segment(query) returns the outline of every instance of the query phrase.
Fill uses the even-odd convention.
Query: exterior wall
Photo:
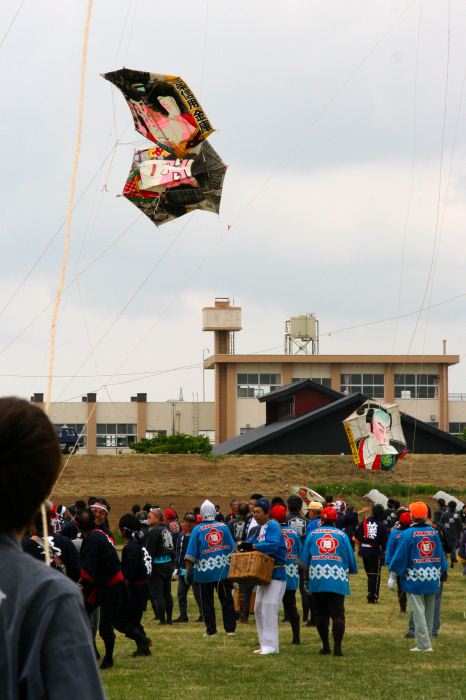
[[[320,392],[312,390],[307,390],[295,395],[295,417],[297,417],[328,404],[333,400],[330,397]]]
[[[49,417],[53,424],[72,423],[77,423],[79,424],[86,423],[87,419],[87,402],[59,402],[50,404]]]
[[[96,402],[96,423],[126,423],[137,424],[137,408],[138,404],[135,402]]]
[[[240,433],[240,430],[248,425],[252,428],[265,424],[266,420],[266,411],[265,404],[261,403],[255,399],[236,399],[236,414],[235,433],[231,437]]]
[[[292,365],[292,377],[295,378],[309,379],[326,377],[331,378],[331,365],[328,363],[323,363],[319,364],[313,363],[306,365]]]
[[[449,422],[466,422],[466,399],[461,401],[449,401],[448,406]]]
[[[435,399],[397,399],[396,401],[401,411],[428,423],[433,422],[439,422],[440,418],[439,410],[440,406],[440,402]],[[431,420],[431,415],[437,416],[435,419]]]

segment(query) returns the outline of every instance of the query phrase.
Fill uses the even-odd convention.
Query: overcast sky
[[[238,353],[283,348],[284,321],[292,315],[315,311],[321,323],[320,353],[441,353],[444,337],[450,354],[466,355],[466,189],[465,68],[466,5],[460,0],[319,0],[207,0],[155,3],[151,0],[94,0],[89,44],[82,148],[69,265],[59,321],[53,400],[69,400],[107,384],[98,400],[126,400],[137,391],[147,391],[149,401],[176,398],[182,386],[185,400],[202,391],[202,369],[167,370],[201,364],[203,349],[213,348],[212,337],[201,332],[201,309],[217,296],[231,297],[243,310],[243,331],[236,336]],[[46,390],[51,309],[58,278],[77,121],[82,39],[86,6],[85,0],[26,0],[0,49],[0,76],[3,92],[0,140],[3,166],[1,175],[0,392],[24,395]],[[120,194],[136,148],[148,144],[135,130],[124,97],[99,74],[122,67],[181,75],[197,96],[217,131],[209,140],[228,165],[219,217],[199,211],[157,228]],[[0,2],[0,43],[19,6],[19,0]],[[450,374],[450,391],[466,391],[464,359]],[[398,316],[391,321],[335,333],[340,329]],[[207,372],[207,398],[213,399],[212,373]],[[416,315],[421,305],[435,307]]]

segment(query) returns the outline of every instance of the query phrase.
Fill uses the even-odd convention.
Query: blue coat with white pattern
[[[435,529],[424,523],[417,523],[402,532],[395,551],[390,560],[389,570],[400,576],[400,584],[403,592],[422,595],[427,594],[434,594],[439,590],[441,574],[448,570],[448,565],[439,536]]]
[[[272,579],[285,581],[286,577],[285,570],[287,551],[281,528],[276,520],[270,519],[262,526],[258,527],[253,535],[247,539],[253,543],[253,548],[258,551],[275,559],[275,563],[272,575]]]
[[[308,589],[310,593],[331,592],[343,595],[350,595],[349,574],[356,574],[358,570],[355,556],[348,537],[345,532],[333,526],[326,525],[317,528],[308,535],[300,551],[299,560],[302,564],[309,567],[309,576]]]
[[[235,546],[234,540],[228,527],[225,523],[213,521],[204,521],[195,527],[191,533],[185,559],[193,562],[194,582],[199,583],[208,583],[226,579],[229,573],[231,554]]]
[[[301,547],[301,540],[299,535],[295,529],[284,524],[282,527],[282,532],[285,542],[287,550],[285,569],[286,577],[286,590],[297,590],[299,586],[299,579],[298,558]]]

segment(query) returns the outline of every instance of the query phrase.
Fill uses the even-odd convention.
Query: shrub
[[[165,453],[170,454],[209,454],[212,450],[212,446],[208,438],[204,436],[193,436],[181,433],[168,436],[163,435],[150,439],[143,438],[141,441],[133,444],[132,448],[135,452],[142,453],[161,454]]]

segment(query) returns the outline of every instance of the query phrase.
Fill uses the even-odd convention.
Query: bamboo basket
[[[258,585],[270,583],[272,576],[275,561],[273,557],[268,556],[256,551],[249,552],[233,553],[231,559],[229,575],[229,579],[237,582]]]
[[[235,612],[240,614],[241,610],[241,597],[239,588],[235,588],[233,591],[233,597]],[[251,593],[249,603],[249,615],[254,613],[255,600],[256,594],[254,590]]]

